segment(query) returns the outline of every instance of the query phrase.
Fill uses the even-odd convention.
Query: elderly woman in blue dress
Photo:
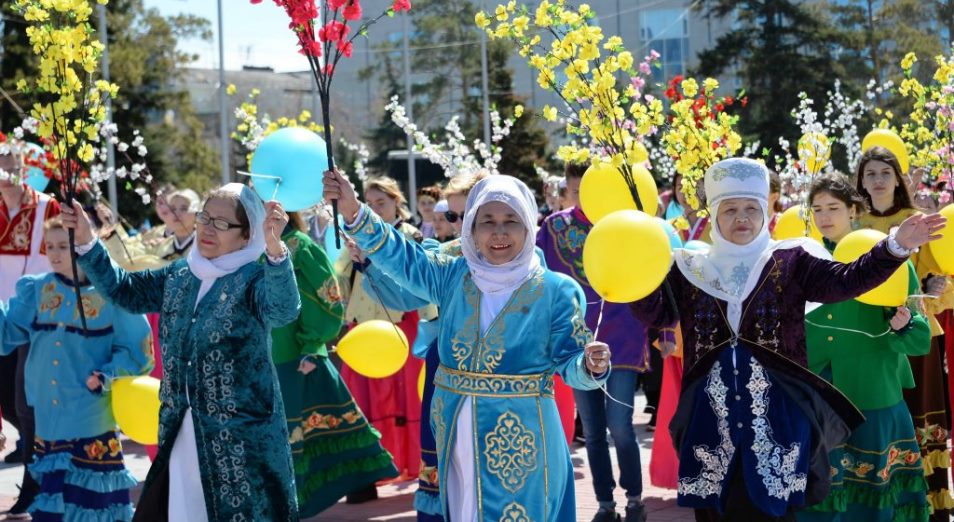
[[[160,339],[164,369],[160,394],[159,452],[148,475],[135,520],[241,521],[240,520],[298,521],[294,478],[286,423],[277,376],[271,357],[271,330],[296,320],[301,303],[287,248],[279,239],[289,218],[277,201],[264,204],[249,187],[231,183],[212,192],[196,217],[198,225],[196,245],[186,258],[158,270],[129,273],[112,263],[105,248],[91,235],[89,221],[79,205],[64,210],[64,226],[75,229],[79,264],[106,299],[133,313],[160,312]],[[258,262],[264,252],[268,261]]]
[[[358,201],[350,184],[337,172],[326,172],[324,180],[325,199],[337,199],[348,232],[381,270],[416,296],[439,305],[442,316],[437,337],[441,367],[437,368],[431,421],[437,443],[442,503],[445,516],[453,521],[504,520],[570,521],[576,519],[572,468],[553,395],[553,374],[557,371],[570,386],[593,390],[604,382],[610,369],[608,345],[593,342],[584,320],[585,299],[578,284],[566,276],[546,270],[535,253],[532,229],[538,212],[530,190],[520,181],[508,176],[493,176],[478,183],[468,197],[461,241],[463,257],[456,258],[429,251],[405,238]]]

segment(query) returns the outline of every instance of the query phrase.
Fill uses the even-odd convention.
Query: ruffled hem
[[[440,495],[429,491],[418,490],[415,494],[414,501],[414,507],[417,512],[432,515],[442,515]]]
[[[63,522],[131,522],[134,512],[132,503],[116,504],[104,509],[90,509],[64,502],[61,494],[52,495],[41,492],[28,509],[29,513],[41,512],[57,514],[63,514]]]
[[[907,472],[901,472],[894,475],[887,487],[881,488],[867,486],[852,482],[847,482],[835,489],[820,503],[809,507],[808,511],[833,512],[846,512],[848,504],[858,504],[878,510],[883,510],[896,505],[900,496],[906,493],[923,493],[930,496],[927,492],[927,482],[923,476],[915,473]],[[896,512],[902,508],[913,507],[918,507],[918,504],[905,504],[896,508]],[[929,503],[925,503],[923,507],[930,510]]]
[[[42,457],[28,467],[31,474],[37,481],[42,483],[43,475],[53,472],[65,471],[64,483],[98,493],[108,493],[131,489],[137,486],[138,482],[132,474],[126,469],[114,471],[96,471],[79,468],[72,463],[72,456],[68,453],[63,452]]]
[[[304,441],[302,452],[294,455],[294,466],[296,474],[304,474],[309,472],[311,461],[331,454],[339,454],[350,451],[367,448],[380,444],[380,434],[369,427],[360,431],[342,434],[338,436],[326,436]]]
[[[954,509],[954,499],[948,489],[944,487],[944,489],[929,492],[927,496],[928,502],[935,511],[940,510],[949,510]]]
[[[355,474],[369,474],[369,482],[391,477],[395,477],[399,474],[393,464],[391,455],[386,451],[374,456],[341,463],[328,469],[312,472],[307,480],[298,487],[298,497],[306,499],[316,492],[325,484],[345,476]]]
[[[951,468],[952,463],[951,458],[951,453],[949,449],[943,450],[931,450],[926,455],[922,453],[922,464],[924,471],[924,475],[927,476],[934,474],[936,468],[941,468],[946,469]]]

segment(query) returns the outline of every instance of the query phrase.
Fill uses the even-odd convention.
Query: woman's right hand
[[[337,200],[338,210],[344,218],[347,223],[353,223],[357,217],[360,208],[360,204],[357,199],[354,189],[347,179],[342,176],[337,170],[332,171],[325,171],[323,178],[323,196],[325,201]]]
[[[359,263],[364,263],[366,256],[357,244],[352,238],[345,236],[344,241],[347,248],[351,257],[352,261]]]
[[[92,232],[92,226],[89,218],[78,201],[74,200],[71,207],[66,205],[61,206],[61,220],[65,228],[75,230],[76,245],[85,245],[91,243],[94,239]]]

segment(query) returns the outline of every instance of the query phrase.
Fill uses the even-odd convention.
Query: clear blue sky
[[[306,60],[298,54],[295,37],[288,28],[288,20],[285,12],[270,0],[263,0],[259,5],[253,5],[247,0],[222,0],[224,13],[225,66],[230,70],[240,69],[243,65],[272,66],[278,71],[289,71],[304,70],[308,68]],[[217,68],[218,61],[217,0],[144,0],[146,7],[157,8],[165,15],[184,13],[194,14],[208,19],[212,23],[213,40],[209,42],[195,41],[180,42],[181,50],[199,54],[198,67]]]

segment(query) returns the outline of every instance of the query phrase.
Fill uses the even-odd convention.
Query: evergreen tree
[[[717,75],[724,72],[737,71],[750,98],[746,117],[740,120],[740,130],[747,140],[758,139],[768,147],[777,147],[779,136],[797,140],[799,134],[790,112],[798,105],[798,92],[805,91],[814,99],[821,101],[843,69],[832,57],[831,28],[799,2],[784,0],[717,0],[710,2],[707,14],[721,18],[733,16],[737,22],[731,30],[718,39],[714,47],[699,54],[699,65],[696,75]]]

